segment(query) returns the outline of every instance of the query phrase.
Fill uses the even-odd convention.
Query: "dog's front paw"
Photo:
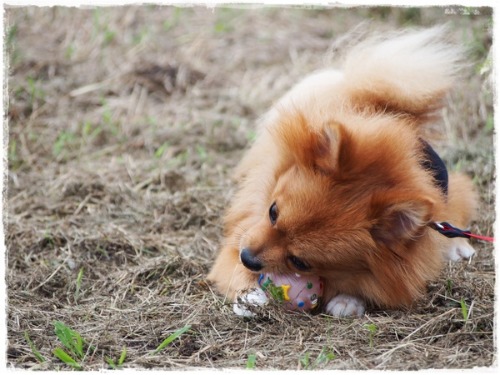
[[[237,297],[234,303],[233,308],[234,313],[239,316],[246,317],[251,317],[255,316],[255,313],[251,311],[252,307],[261,306],[265,305],[268,301],[268,298],[263,290],[256,288],[241,296]]]
[[[454,261],[458,261],[464,259],[469,259],[475,254],[475,250],[469,243],[467,239],[463,238],[454,238],[450,240],[449,248],[446,251],[445,255],[448,260]]]
[[[330,300],[330,301],[326,306],[326,312],[333,316],[338,317],[350,317],[354,316],[361,317],[364,313],[365,309],[365,305],[364,301],[356,297],[343,294],[339,294]]]

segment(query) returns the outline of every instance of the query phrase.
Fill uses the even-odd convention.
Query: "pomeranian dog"
[[[219,292],[235,303],[234,312],[247,316],[243,302],[263,303],[266,299],[256,285],[261,272],[316,275],[324,281],[323,311],[335,316],[361,316],[368,305],[383,308],[408,307],[425,292],[427,282],[436,278],[446,261],[470,258],[475,252],[465,238],[446,238],[431,228],[431,223],[445,221],[459,227],[467,227],[475,211],[476,197],[471,179],[463,175],[447,172],[443,162],[424,138],[423,127],[434,119],[460,68],[461,50],[445,41],[446,29],[441,26],[418,31],[406,31],[371,38],[358,44],[345,55],[341,69],[320,71],[306,77],[281,98],[260,121],[257,139],[237,168],[238,190],[225,216],[225,241],[208,277]]]

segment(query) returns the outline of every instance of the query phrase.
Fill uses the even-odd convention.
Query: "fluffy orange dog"
[[[471,181],[463,175],[447,173],[441,160],[423,139],[422,128],[442,105],[442,101],[458,70],[460,51],[443,41],[444,28],[433,28],[427,30],[394,34],[365,41],[347,53],[341,70],[320,71],[307,77],[290,90],[263,118],[256,141],[241,163],[237,172],[239,187],[225,218],[225,242],[208,277],[220,292],[235,302],[235,312],[246,316],[248,312],[239,302],[252,300],[262,304],[265,299],[255,285],[259,272],[314,274],[323,278],[325,287],[323,310],[335,316],[363,315],[367,304],[388,308],[408,306],[422,294],[428,281],[436,277],[445,261],[471,257],[475,251],[464,238],[448,239],[429,227],[433,221],[447,221],[459,227],[467,227],[475,209],[475,196]]]

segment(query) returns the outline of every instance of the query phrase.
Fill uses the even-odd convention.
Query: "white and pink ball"
[[[323,294],[323,283],[319,276],[310,275],[265,273],[260,275],[258,281],[259,285],[268,297],[283,304],[286,309],[297,311],[308,311],[314,309],[318,304],[320,299]]]

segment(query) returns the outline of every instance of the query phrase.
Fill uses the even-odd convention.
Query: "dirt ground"
[[[8,58],[5,134],[8,138],[3,217],[6,243],[7,323],[7,366],[20,369],[63,370],[74,369],[53,354],[63,348],[85,371],[119,367],[143,369],[243,368],[268,369],[405,369],[490,367],[495,363],[494,328],[495,270],[492,245],[473,240],[477,253],[472,261],[447,265],[439,279],[429,285],[427,296],[408,311],[369,311],[362,319],[339,319],[321,315],[284,313],[272,308],[262,310],[254,320],[234,317],[230,303],[214,293],[204,280],[221,241],[221,218],[234,188],[230,173],[255,135],[254,124],[273,101],[304,74],[325,66],[352,41],[372,31],[449,23],[451,39],[469,49],[468,63],[456,89],[449,96],[431,141],[451,170],[461,170],[473,177],[481,196],[481,211],[471,230],[492,236],[494,217],[493,91],[491,76],[492,11],[487,8],[283,8],[267,6],[217,8],[148,6],[107,8],[7,7],[5,14],[5,42]],[[56,320],[82,335],[83,354],[71,353],[54,330]],[[162,349],[155,351],[169,335],[188,325],[189,329]]]

